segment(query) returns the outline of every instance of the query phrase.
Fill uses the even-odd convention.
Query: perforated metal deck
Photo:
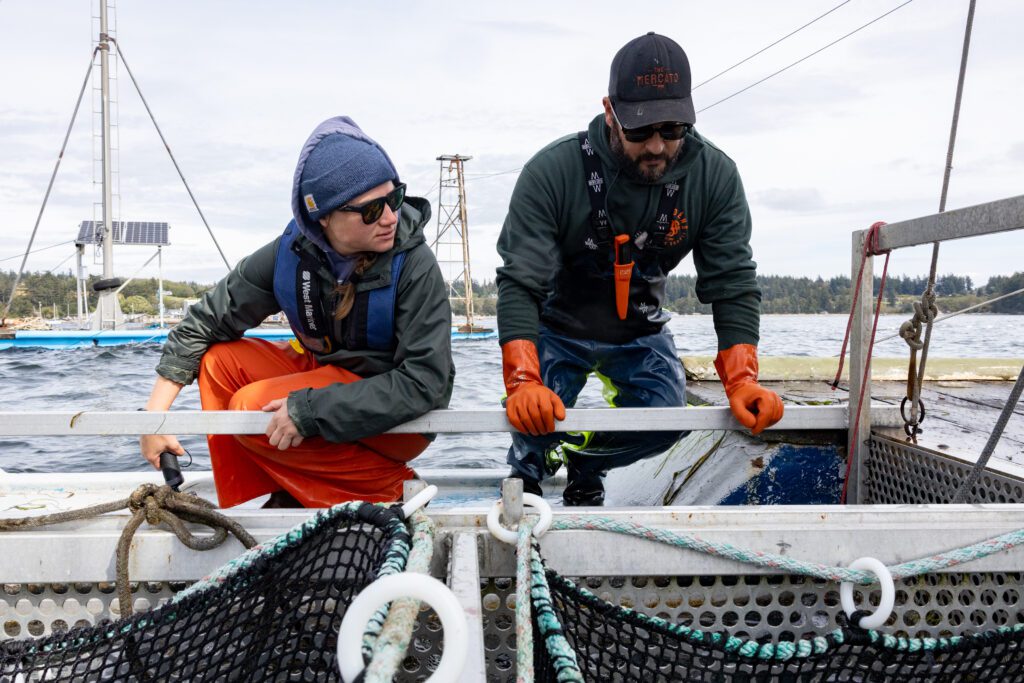
[[[981,478],[977,492],[986,505],[941,506],[907,505],[940,501],[952,491],[968,466],[940,454],[879,438],[871,443],[866,491],[873,502],[896,503],[899,507],[863,506],[680,507],[649,510],[619,508],[588,513],[652,526],[691,532],[704,538],[824,563],[845,565],[858,556],[871,555],[891,564],[966,545],[1024,526],[1024,508],[1006,503],[1021,501],[1024,482],[994,471]],[[826,633],[839,626],[841,610],[837,584],[799,576],[780,575],[723,559],[606,532],[577,530],[553,532],[541,540],[542,553],[549,565],[608,602],[686,625],[756,639],[793,640]],[[73,566],[60,568],[71,580],[55,581],[56,569],[20,569],[30,575],[16,576],[10,562],[1,570],[0,639],[37,636],[120,616],[109,560],[125,517],[111,516],[64,527],[39,548],[56,549]],[[482,531],[484,510],[428,510],[438,527],[431,573],[448,581],[470,614],[478,615],[470,628],[477,642],[463,681],[515,681],[514,552]],[[979,632],[1024,622],[1024,549],[1015,549],[962,567],[897,582],[896,607],[882,631],[900,636],[939,637]],[[222,562],[215,552],[197,555],[176,545],[167,533],[151,529],[138,537],[133,574],[136,611],[153,609],[188,584],[183,571],[195,580]],[[397,680],[423,681],[440,659],[444,637],[433,611],[423,610]],[[309,513],[248,511],[234,516],[263,539],[290,527]],[[877,605],[879,591],[854,591],[858,605]],[[32,554],[39,535],[4,535],[9,545],[15,537]],[[460,538],[470,541],[464,550],[470,569],[453,561]],[[26,582],[38,574],[39,583]]]
[[[869,441],[869,453],[865,463],[867,477],[864,504],[922,504],[949,503],[960,484],[969,474],[973,464],[909,443],[903,442],[875,435]],[[980,503],[1024,503],[1024,479],[987,468],[971,491],[970,501]]]

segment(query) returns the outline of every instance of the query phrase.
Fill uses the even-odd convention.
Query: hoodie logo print
[[[667,233],[665,237],[665,243],[668,247],[677,245],[686,239],[688,230],[688,221],[683,211],[678,208],[674,208],[672,212],[672,216]]]

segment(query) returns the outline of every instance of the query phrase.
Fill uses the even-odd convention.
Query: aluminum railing
[[[878,246],[879,252],[932,243],[1024,229],[1024,195],[889,224],[879,231]],[[869,369],[871,360],[868,355],[874,313],[873,282],[873,256],[869,255],[864,259],[862,278],[857,296],[858,303],[853,313],[850,350],[850,394],[849,453],[853,459],[847,499],[854,503],[862,499],[864,458],[873,421],[872,414],[877,408],[871,404],[871,389],[870,374],[864,393],[865,408],[856,424],[856,404],[861,391],[861,379]],[[852,247],[852,283],[855,288],[866,241],[870,230],[862,230],[853,232]]]
[[[193,435],[202,434],[263,434],[272,414],[258,411],[183,411],[160,412],[124,411],[79,411],[0,412],[0,436],[66,436],[156,434]],[[667,408],[568,409],[566,419],[557,423],[558,431],[729,430],[744,429],[734,418],[728,407],[705,407]],[[392,429],[389,433],[451,433],[508,432],[513,430],[502,409],[480,410],[436,410]],[[835,406],[787,406],[783,419],[768,429],[777,430],[845,430],[850,422],[847,405]],[[879,404],[871,407],[872,425],[879,427],[896,427],[902,424],[898,409],[889,405]]]

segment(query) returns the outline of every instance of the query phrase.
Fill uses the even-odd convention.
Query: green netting
[[[38,639],[11,640],[0,643],[0,681],[111,681],[128,683],[156,681],[337,681],[336,636],[347,606],[362,589],[378,577],[404,569],[410,550],[410,538],[399,509],[351,502],[321,512],[289,532],[256,547],[175,596],[172,601],[152,611],[115,622],[106,622]]]
[[[927,683],[938,682],[1024,682],[1024,624],[967,636],[944,638],[897,638],[879,632],[847,626],[811,640],[787,641],[760,641],[731,637],[725,632],[707,632],[673,623],[609,603],[545,567],[534,545],[531,571],[535,669],[537,681],[597,681],[676,682],[846,681]]]

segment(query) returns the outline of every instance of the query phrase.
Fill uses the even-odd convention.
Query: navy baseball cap
[[[688,59],[682,48],[670,38],[650,32],[631,41],[621,48],[615,56],[611,66],[608,95],[623,128],[632,129],[663,122],[679,122],[694,124],[696,118],[691,96],[691,75]]]

